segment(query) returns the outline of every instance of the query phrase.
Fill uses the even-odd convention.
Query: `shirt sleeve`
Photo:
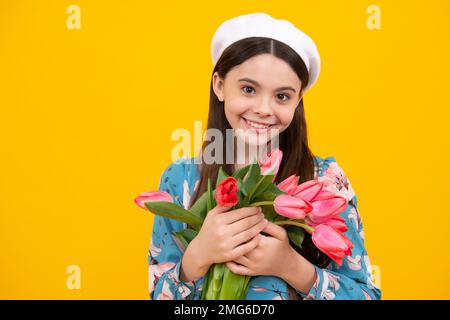
[[[280,278],[273,276],[254,276],[250,281],[249,285],[249,289],[246,296],[246,300],[290,300],[289,293],[287,287],[287,283]]]
[[[357,198],[348,179],[343,171],[336,162],[335,157],[329,157],[324,160],[323,168],[323,174],[317,179],[324,183],[324,188],[334,192],[344,197],[348,200],[347,209],[339,215],[344,218],[348,228],[345,234],[352,242],[354,246],[351,255],[344,258],[342,266],[332,261],[327,268],[321,268],[314,265],[317,275],[316,280],[310,291],[307,294],[297,291],[300,296],[307,300],[317,299],[318,300],[343,300],[347,299],[356,300],[376,300],[381,299],[381,291],[374,282],[369,257],[364,245],[364,231],[362,222],[357,205]]]
[[[200,299],[201,295],[201,289],[204,280],[203,277],[193,281],[185,282],[180,280],[181,262],[184,250],[173,238],[172,232],[181,230],[186,227],[184,223],[164,217],[159,216],[155,216],[150,247],[148,254],[149,290],[150,298],[154,300],[183,300]],[[168,192],[173,198],[175,203],[182,205],[183,185],[187,177],[184,164],[179,161],[173,163],[166,168],[161,177],[158,191]]]

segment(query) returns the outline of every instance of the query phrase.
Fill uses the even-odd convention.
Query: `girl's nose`
[[[255,104],[252,111],[263,116],[268,116],[273,115],[273,111],[271,106],[270,99],[269,98],[265,99],[262,99]]]

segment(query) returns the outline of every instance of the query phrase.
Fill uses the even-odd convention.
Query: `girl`
[[[243,208],[235,210],[218,206],[209,212],[199,233],[186,249],[179,247],[170,233],[186,228],[186,224],[156,215],[149,253],[149,291],[151,299],[200,299],[205,276],[211,264],[224,262],[234,273],[253,276],[246,299],[380,299],[381,293],[373,282],[369,258],[364,245],[363,228],[357,207],[357,199],[349,181],[334,157],[321,158],[312,154],[308,146],[307,132],[302,95],[316,82],[320,68],[320,59],[313,41],[288,21],[275,19],[263,12],[236,17],[223,23],[213,36],[212,49],[214,68],[211,82],[208,129],[219,129],[225,138],[227,128],[236,132],[235,138],[245,142],[245,152],[238,155],[241,160],[230,164],[216,163],[208,164],[199,157],[179,159],[168,166],[161,176],[159,190],[169,192],[177,202],[187,208],[206,190],[208,177],[214,186],[218,171],[221,165],[228,174],[250,162],[257,154],[256,147],[278,139],[283,156],[275,182],[278,183],[295,173],[301,178],[299,183],[313,179],[323,182],[325,188],[348,199],[347,209],[340,215],[345,220],[347,236],[353,243],[352,255],[345,258],[341,267],[317,249],[307,232],[301,250],[291,245],[285,229],[265,220],[259,208]],[[223,143],[223,158],[232,151],[230,146]],[[205,141],[202,147],[203,152],[210,142]]]

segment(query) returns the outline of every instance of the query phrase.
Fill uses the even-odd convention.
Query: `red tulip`
[[[273,203],[275,211],[280,215],[288,218],[295,219],[304,219],[307,215],[313,209],[310,203],[299,198],[298,198],[285,194],[276,197]]]
[[[351,254],[351,250],[353,247],[353,243],[341,232],[336,230],[329,226],[325,225],[318,225],[312,235],[312,240],[315,245],[319,249],[323,252],[339,265],[342,266],[342,261],[344,257]]]
[[[160,201],[169,202],[173,202],[173,199],[171,195],[166,192],[162,191],[151,191],[147,192],[144,192],[134,199],[135,203],[140,207],[144,209],[148,209],[147,208],[144,203],[147,202],[153,202]]]
[[[299,192],[300,190],[298,185],[299,177],[295,175],[291,175],[291,176],[287,178],[278,184],[277,187],[285,192],[289,195],[293,195]]]
[[[294,196],[302,198],[303,200],[310,201],[310,202],[322,191],[323,185],[322,183],[316,180],[311,180],[304,182],[297,187],[297,192]]]
[[[237,194],[238,189],[237,186],[237,180],[233,177],[228,177],[221,181],[221,182],[218,186],[215,191],[215,199],[218,205],[223,206],[231,206],[236,205],[238,201]]]
[[[268,175],[272,174],[276,176],[278,172],[282,159],[282,151],[279,149],[273,149],[268,155],[265,161],[259,163],[261,170],[261,174],[264,175]]]

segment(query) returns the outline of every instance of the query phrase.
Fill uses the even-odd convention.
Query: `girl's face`
[[[249,146],[256,146],[265,144],[276,137],[289,126],[293,118],[295,110],[301,98],[301,82],[294,70],[283,60],[269,54],[260,54],[231,69],[223,80],[216,71],[213,76],[213,89],[219,100],[224,102],[225,116],[238,137]]]

